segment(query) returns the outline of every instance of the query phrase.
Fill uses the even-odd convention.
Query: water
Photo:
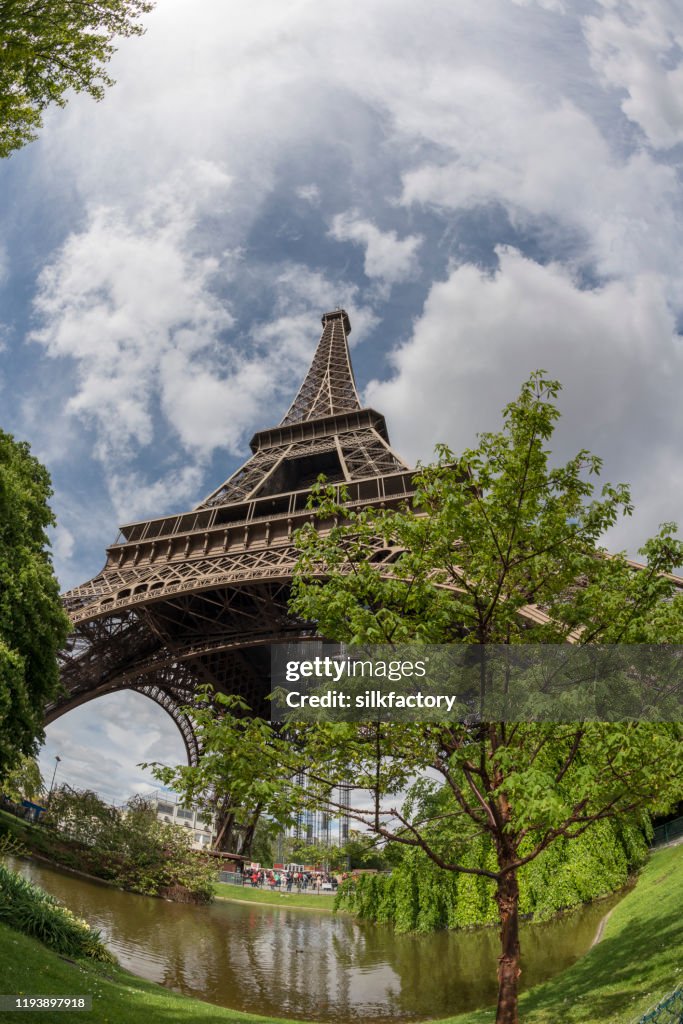
[[[306,910],[220,902],[204,908],[126,893],[31,861],[15,860],[11,866],[54,895],[99,930],[123,967],[181,993],[231,1008],[263,1014],[346,1024],[353,1021],[409,1021],[465,1012],[495,1002],[498,941],[496,929],[397,936],[389,927],[356,922],[348,916]],[[572,965],[590,947],[601,919],[618,900],[618,895],[541,925],[522,925],[522,987],[531,987]]]

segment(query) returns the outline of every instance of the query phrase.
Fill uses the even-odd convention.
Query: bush
[[[41,941],[60,954],[75,957],[86,957],[107,963],[115,963],[114,958],[101,941],[100,932],[92,930],[86,922],[75,917],[73,913],[37,886],[0,864],[0,920],[16,930]]]
[[[485,877],[462,873],[458,874],[440,869],[419,850],[410,850],[390,875],[362,875],[349,879],[339,887],[334,908],[347,911],[361,918],[393,924],[397,932],[427,932],[445,928],[462,928],[492,924],[498,919],[493,887]],[[615,891],[625,885],[631,873],[644,863],[648,850],[646,836],[649,827],[647,821],[627,823],[602,821],[576,839],[557,842],[519,871],[521,913],[542,920],[561,910],[569,909]],[[490,841],[480,837],[471,843],[463,859],[465,866],[492,866],[494,855]]]
[[[116,884],[122,888],[147,895],[158,895],[182,902],[208,903],[213,900],[217,868],[210,858],[193,849],[190,830],[159,821],[155,811],[142,797],[133,798],[124,811],[105,804],[94,792],[62,787],[53,793],[49,810],[41,829],[31,832],[31,850],[43,853],[56,863],[75,868]]]

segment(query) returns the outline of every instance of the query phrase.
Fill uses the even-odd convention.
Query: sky
[[[675,0],[378,0],[327,1],[158,0],[143,37],[122,41],[109,69],[117,82],[100,104],[83,95],[48,113],[38,141],[0,163],[0,425],[30,443],[52,474],[58,526],[52,539],[56,571],[64,590],[96,574],[121,522],[190,509],[244,461],[252,432],[278,423],[303,377],[319,336],[321,313],[341,305],[351,314],[353,363],[364,402],[386,414],[393,445],[408,461],[428,460],[437,441],[460,450],[500,423],[500,411],[532,370],[542,368],[562,381],[562,418],[553,446],[559,459],[586,447],[604,458],[603,479],[630,482],[637,512],[606,537],[611,548],[635,552],[663,521],[683,519],[682,371],[683,367],[683,7]],[[48,778],[59,753],[59,778],[118,800],[155,784],[137,765],[142,760],[182,761],[183,746],[169,718],[145,698],[125,693],[88,704],[48,727],[43,762]]]

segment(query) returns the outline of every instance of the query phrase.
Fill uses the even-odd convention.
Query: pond
[[[208,907],[177,904],[124,892],[32,861],[14,860],[11,866],[63,901],[70,908],[99,930],[123,967],[181,993],[231,1008],[263,1014],[346,1024],[352,1021],[410,1021],[464,1012],[495,1002],[498,941],[496,929],[397,936],[391,928],[319,911],[219,901]],[[603,916],[621,897],[615,896],[543,924],[522,925],[523,987],[531,987],[567,968],[589,949]]]

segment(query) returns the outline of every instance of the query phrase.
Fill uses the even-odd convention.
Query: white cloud
[[[52,533],[51,542],[52,550],[55,560],[66,561],[71,558],[75,548],[76,540],[72,532],[64,525],[58,524]]]
[[[301,186],[295,189],[295,194],[301,199],[315,207],[319,206],[321,201],[321,191],[318,185],[312,183],[310,184]]]
[[[666,149],[683,142],[683,58],[681,54],[683,43],[683,10],[679,3],[668,0],[648,0],[647,4],[630,0],[601,0],[604,10],[599,14],[584,18],[584,30],[593,65],[606,84],[627,93],[620,106],[627,117],[640,126],[653,146]]]
[[[171,469],[158,479],[150,481],[147,476],[142,473],[122,468],[109,474],[108,481],[109,494],[113,505],[118,523],[123,524],[160,514],[160,510],[168,510],[182,511],[196,503],[200,492],[203,476],[202,467],[189,464],[177,469]]]
[[[495,202],[504,206],[514,224],[523,228],[545,221],[546,245],[564,247],[568,230],[580,238],[574,242],[574,258],[593,263],[603,275],[626,275],[653,270],[669,277],[672,296],[683,303],[683,294],[676,266],[683,255],[679,220],[673,215],[679,188],[676,169],[658,164],[647,154],[639,152],[625,158],[615,155],[591,118],[565,99],[555,106],[525,90],[515,92],[499,75],[481,71],[472,78],[466,70],[454,76],[450,87],[457,98],[443,114],[444,134],[453,140],[455,159],[424,164],[404,174],[403,202],[428,204],[457,209],[470,209]]]
[[[565,6],[562,0],[511,0],[516,5],[522,7],[528,7],[536,5],[545,10],[561,14],[565,12]]]
[[[463,0],[451,6],[428,0],[418,20],[409,0],[374,0],[353,10],[301,0],[289,6],[287,19],[266,0],[233,12],[216,0],[194,6],[190,21],[181,0],[168,0],[151,15],[147,36],[122,43],[113,68],[119,82],[96,111],[85,97],[58,113],[60,132],[46,133],[44,152],[51,181],[59,167],[89,199],[117,194],[128,203],[145,184],[164,180],[170,166],[186,163],[194,153],[228,168],[233,178],[233,205],[221,225],[228,249],[242,244],[284,169],[295,165],[301,182],[308,153],[326,152],[341,182],[347,176],[371,201],[362,203],[364,228],[355,240],[367,246],[366,272],[388,282],[406,267],[390,238],[375,235],[365,210],[396,197],[371,178],[382,166],[393,183],[402,176],[404,201],[469,209],[487,203],[503,203],[515,225],[543,232],[548,247],[572,244],[575,258],[596,263],[599,274],[668,273],[676,302],[683,302],[675,268],[681,263],[681,222],[676,171],[622,140],[613,127],[619,97],[603,91],[607,65],[616,60],[615,79],[635,67],[627,48],[645,31],[644,45],[665,80],[671,71],[660,51],[666,38],[678,38],[674,0],[652,0],[652,15],[626,0],[610,0],[603,17],[582,21],[587,4],[567,5],[561,24],[533,2]],[[681,94],[673,78],[660,115],[675,137]],[[324,205],[319,185],[307,183],[293,189],[300,199]],[[582,24],[595,52],[604,52],[592,72]],[[335,38],[334,52],[319,45],[320,38]],[[557,0],[541,0],[540,6],[560,12]]]
[[[532,370],[542,367],[564,384],[561,402],[563,418],[552,447],[558,457],[567,457],[583,446],[606,458],[606,478],[633,480],[637,498],[653,486],[649,454],[665,432],[678,437],[683,429],[683,413],[678,397],[683,366],[683,350],[659,280],[646,274],[627,286],[617,280],[597,289],[581,289],[566,269],[558,265],[541,266],[511,249],[499,250],[500,269],[490,275],[469,264],[453,269],[446,281],[434,285],[409,341],[394,353],[395,376],[387,382],[373,381],[365,393],[369,404],[388,413],[395,447],[411,458],[429,459],[435,442],[446,441],[457,451],[473,443],[477,431],[487,430],[500,420],[500,411]],[[652,532],[660,519],[675,519],[681,513],[663,479],[659,479],[657,500],[648,499],[644,516],[618,534],[619,541],[637,547],[643,531]],[[674,476],[683,474],[683,455],[666,445],[666,462]]]
[[[68,401],[67,411],[95,425],[101,457],[127,452],[131,444],[149,444],[153,436],[152,398],[163,383],[162,367],[175,352],[198,357],[214,346],[221,332],[233,323],[225,304],[212,291],[219,265],[218,259],[195,249],[192,235],[197,221],[216,197],[229,187],[229,181],[218,168],[194,167],[191,190],[179,175],[162,185],[131,224],[119,209],[99,207],[91,211],[86,229],[70,235],[50,264],[41,272],[35,306],[42,325],[30,337],[43,346],[50,357],[70,357],[76,364],[77,387]]]
[[[186,763],[185,749],[179,732],[171,718],[148,698],[131,691],[122,692],[103,697],[73,710],[47,727],[45,744],[40,753],[40,763],[43,776],[49,786],[55,764],[55,754],[61,757],[54,784],[67,783],[76,789],[93,789],[109,802],[122,803],[135,792],[149,792],[160,787],[149,771],[136,767],[141,762],[161,761],[168,764]]]
[[[417,269],[416,254],[424,239],[412,234],[400,240],[396,231],[381,231],[372,221],[362,218],[357,211],[348,211],[337,215],[333,219],[330,231],[331,236],[339,241],[349,241],[365,249],[364,271],[366,276],[371,279],[377,278],[388,286],[409,278],[415,274]]]

